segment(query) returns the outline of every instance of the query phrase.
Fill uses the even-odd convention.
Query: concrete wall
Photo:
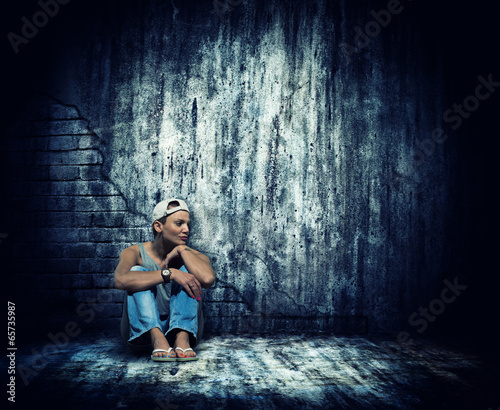
[[[33,88],[40,92],[26,97],[10,127],[4,148],[15,179],[9,190],[9,244],[19,262],[12,269],[22,286],[28,285],[51,321],[62,321],[70,312],[95,325],[115,326],[120,313],[121,292],[109,288],[120,250],[132,243],[150,240],[149,215],[156,202],[172,195],[185,199],[191,207],[193,220],[191,246],[210,256],[218,279],[206,296],[207,331],[303,330],[364,331],[395,330],[408,323],[408,315],[438,295],[444,278],[454,278],[462,261],[456,227],[451,224],[457,157],[452,143],[436,143],[426,156],[421,141],[431,141],[432,130],[440,126],[444,103],[438,45],[425,41],[408,2],[401,2],[389,25],[363,40],[355,29],[375,20],[372,13],[387,8],[383,2],[244,2],[221,14],[210,1],[182,5],[178,2],[132,1],[88,6],[82,14],[63,20],[50,56],[48,74]],[[14,226],[29,217],[29,234],[20,234]],[[32,251],[26,260],[24,244],[28,237]],[[39,303],[22,300],[26,309]]]

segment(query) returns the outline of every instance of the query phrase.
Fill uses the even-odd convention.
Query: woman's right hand
[[[167,269],[171,265],[171,261],[176,258],[180,257],[178,247],[176,247],[169,253],[168,253],[165,259],[162,264],[162,269]]]

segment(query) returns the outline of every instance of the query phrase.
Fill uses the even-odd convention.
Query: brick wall
[[[10,261],[10,275],[15,276],[15,286],[18,290],[19,307],[27,312],[35,310],[43,323],[51,329],[72,317],[97,326],[116,326],[121,312],[122,292],[113,288],[113,274],[120,251],[133,243],[149,240],[150,232],[144,219],[127,211],[126,201],[105,173],[103,167],[104,159],[100,149],[102,142],[75,107],[65,105],[47,96],[38,95],[31,98],[22,109],[3,139],[2,150],[6,156],[9,185],[7,209],[9,214],[8,223],[3,226],[9,235],[6,244]]]

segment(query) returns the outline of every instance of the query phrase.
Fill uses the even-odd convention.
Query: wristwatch
[[[165,269],[161,270],[161,275],[165,283],[169,283],[170,282],[170,278],[172,273],[170,270],[171,269]]]

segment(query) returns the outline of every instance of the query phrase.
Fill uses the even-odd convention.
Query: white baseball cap
[[[172,198],[159,202],[155,207],[152,214],[152,224],[157,220],[181,210],[185,211],[190,212],[187,205],[184,201],[180,199]],[[178,202],[180,206],[176,206],[170,209],[167,209],[171,202]]]

